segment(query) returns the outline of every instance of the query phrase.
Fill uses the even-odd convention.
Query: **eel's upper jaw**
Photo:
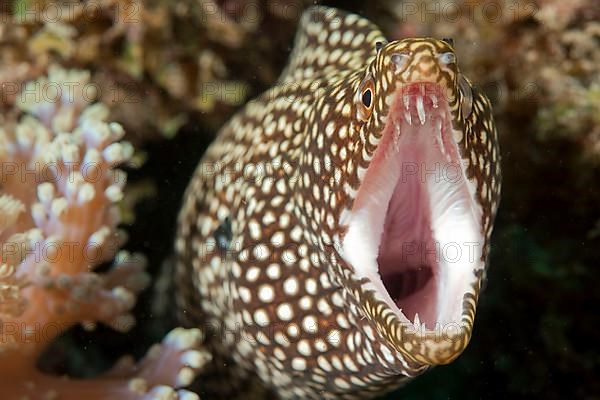
[[[402,323],[411,323],[425,335],[448,324],[460,324],[463,311],[463,296],[472,290],[477,278],[475,271],[483,267],[481,259],[484,237],[481,226],[481,208],[475,200],[473,184],[466,179],[454,133],[448,104],[440,86],[429,83],[414,83],[406,85],[395,95],[380,144],[364,176],[351,212],[344,216],[342,222],[348,228],[341,242],[343,257],[353,267],[358,278],[368,278],[366,286],[374,292],[376,297],[386,302]]]

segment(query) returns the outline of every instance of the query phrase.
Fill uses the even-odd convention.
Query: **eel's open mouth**
[[[351,213],[346,218],[348,229],[342,244],[344,256],[359,276],[368,278],[377,295],[395,310],[401,321],[415,323],[419,321],[429,330],[437,328],[436,324],[460,323],[463,297],[475,279],[473,272],[480,264],[483,240],[480,223],[481,212],[473,197],[473,191],[465,177],[457,144],[453,132],[448,104],[441,88],[433,83],[412,83],[403,86],[402,91],[396,94],[391,106],[383,135],[372,161],[365,174]]]

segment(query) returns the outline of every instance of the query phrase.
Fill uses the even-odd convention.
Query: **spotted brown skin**
[[[489,242],[500,193],[500,173],[497,137],[489,100],[459,72],[452,46],[446,41],[427,38],[387,42],[377,27],[356,15],[317,6],[304,13],[290,61],[277,84],[242,109],[226,124],[205,154],[187,190],[180,216],[176,242],[178,305],[190,323],[233,334],[218,334],[207,344],[216,354],[233,361],[240,374],[256,374],[262,384],[283,398],[368,398],[383,394],[432,366],[452,361],[465,349],[471,335],[477,302],[486,264]],[[344,219],[353,209],[378,150],[388,139],[393,104],[408,83],[429,82],[441,90],[446,99],[451,138],[455,141],[465,178],[478,212],[482,249],[477,265],[469,275],[472,282],[458,300],[462,305],[460,318],[450,331],[419,330],[388,305],[344,253],[342,244],[350,228]]]

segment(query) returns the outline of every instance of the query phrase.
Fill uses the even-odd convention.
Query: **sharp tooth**
[[[416,328],[417,326],[417,329],[420,329],[421,327],[420,320],[418,314],[419,313],[416,313],[414,319],[414,324]]]
[[[416,106],[419,118],[421,125],[424,125],[426,120],[424,105],[422,96],[417,96],[416,102]]]
[[[439,118],[435,121],[437,121],[437,128],[438,136],[438,140],[442,154],[446,154],[445,149],[443,141],[442,132],[442,120],[443,119]]]
[[[405,107],[406,110],[409,110],[410,102],[410,97],[408,93],[404,93],[403,96],[403,100]]]
[[[430,97],[432,101],[433,105],[433,108],[436,109],[438,108],[438,100],[436,95],[435,94],[431,94]]]
[[[410,112],[408,110],[406,113],[405,111],[404,117],[405,115],[405,119],[409,125],[412,125],[412,121]]]
[[[399,124],[395,124],[395,134],[393,137],[394,150],[399,151],[399,147],[400,135],[401,133]]]
[[[422,85],[422,83],[419,87],[421,95],[422,98],[425,94],[425,85]]]

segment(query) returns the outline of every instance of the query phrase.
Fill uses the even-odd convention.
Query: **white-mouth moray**
[[[464,350],[471,336],[479,293],[484,277],[492,228],[500,196],[500,157],[490,101],[460,73],[451,39],[413,38],[388,42],[377,27],[359,16],[324,7],[314,7],[304,12],[289,63],[276,85],[246,105],[223,128],[205,154],[187,190],[179,219],[176,243],[178,306],[187,321],[216,333],[206,343],[213,353],[244,374],[257,377],[261,384],[281,398],[368,398],[383,394],[432,366],[451,362]]]

